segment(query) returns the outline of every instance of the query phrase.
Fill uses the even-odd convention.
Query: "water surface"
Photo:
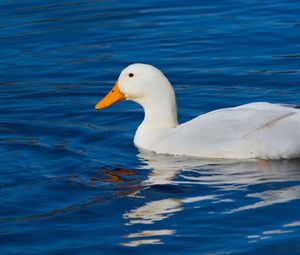
[[[9,0],[0,2],[0,156],[0,240],[1,254],[300,254],[300,164],[299,160],[259,162],[207,161],[193,158],[158,155],[137,151],[132,142],[135,131],[143,116],[142,108],[132,103],[123,102],[100,112],[94,111],[94,105],[112,86],[123,68],[129,64],[139,62],[155,65],[165,73],[174,87],[177,96],[179,120],[183,122],[207,111],[257,101],[294,104],[300,104],[299,68],[300,50],[300,4],[294,1],[152,1],[97,1],[63,0],[58,2]]]

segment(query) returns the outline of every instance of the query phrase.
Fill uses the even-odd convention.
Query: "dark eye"
[[[128,73],[130,74],[127,76],[132,77],[135,75],[133,73]]]

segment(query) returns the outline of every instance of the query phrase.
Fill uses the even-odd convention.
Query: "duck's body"
[[[111,96],[117,88],[124,98],[130,99],[142,105],[145,111],[145,118],[135,134],[134,143],[140,148],[160,153],[211,158],[252,158],[275,159],[300,157],[300,109],[275,104],[263,103],[253,103],[231,108],[218,110],[201,115],[185,123],[179,125],[177,121],[177,113],[175,95],[170,83],[160,71],[152,66],[140,64],[134,64],[123,70],[115,87],[106,98]],[[104,98],[95,108],[104,108],[111,104],[111,100],[107,103]],[[127,76],[133,74],[134,76]]]
[[[255,158],[274,159],[300,157],[300,110],[288,107],[266,103],[253,103],[237,107],[218,110],[201,115],[183,124],[169,128],[151,127],[141,124],[136,133],[134,141],[138,147],[159,153],[204,157],[209,158]]]

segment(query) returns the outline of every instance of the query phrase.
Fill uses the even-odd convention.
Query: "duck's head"
[[[152,104],[152,105],[157,103],[166,97],[170,100],[175,100],[174,92],[169,82],[162,72],[156,68],[150,65],[144,64],[132,64],[127,67],[121,72],[119,77],[111,91],[101,100],[96,104],[95,109],[97,110],[105,108],[119,101],[124,99],[128,99],[136,102],[140,104],[144,107],[148,104]]]

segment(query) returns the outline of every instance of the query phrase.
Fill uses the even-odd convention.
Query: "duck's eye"
[[[127,76],[132,77],[135,75],[133,73],[128,73],[130,74]]]

